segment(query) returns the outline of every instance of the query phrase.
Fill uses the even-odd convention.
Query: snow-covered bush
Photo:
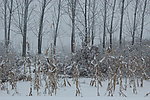
[[[10,71],[16,70],[16,66],[15,63],[16,65],[16,60],[17,56],[13,49],[11,48],[8,49],[6,53],[6,49],[3,44],[4,43],[0,43],[0,61],[1,75],[1,79],[3,82],[8,81],[8,75]]]

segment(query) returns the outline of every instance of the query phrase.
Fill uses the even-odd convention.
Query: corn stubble
[[[110,96],[114,96],[115,92],[119,90],[119,96],[127,97],[128,96],[124,93],[129,89],[127,88],[132,88],[132,92],[137,95],[137,87],[143,87],[144,85],[144,80],[148,80],[150,79],[146,73],[146,64],[144,59],[135,56],[131,56],[127,59],[126,59],[122,56],[114,57],[113,58],[111,54],[107,54],[104,59],[100,60],[99,60],[95,57],[94,59],[95,63],[91,66],[92,68],[91,73],[94,73],[88,78],[91,78],[90,85],[91,86],[95,87],[97,92],[96,93],[97,96],[100,96],[100,92],[104,92],[105,91],[100,91],[100,89],[103,85],[102,86],[103,81],[108,81],[105,95]],[[23,59],[25,60],[23,64],[23,72],[22,72],[25,77],[21,78],[17,77],[15,72],[11,71],[8,71],[8,78],[7,82],[2,82],[2,77],[1,79],[5,67],[2,66],[6,66],[5,64],[1,65],[0,70],[0,89],[6,91],[9,95],[10,88],[8,88],[10,84],[11,85],[11,89],[15,91],[16,92],[12,95],[18,94],[17,87],[17,82],[22,81],[23,79],[23,83],[25,81],[30,82],[29,92],[28,96],[33,96],[33,90],[37,91],[36,92],[36,95],[41,95],[42,89],[44,86],[44,90],[43,94],[46,95],[46,94],[51,96],[57,94],[57,91],[59,87],[59,80],[61,80],[62,79],[64,87],[71,86],[75,85],[75,96],[81,96],[80,81],[80,69],[79,71],[80,66],[77,62],[73,62],[72,65],[72,75],[70,75],[73,80],[73,84],[69,82],[67,75],[67,70],[65,66],[63,73],[64,77],[57,77],[62,75],[59,75],[59,68],[58,68],[56,59],[52,59],[48,58],[46,61],[46,68],[44,68],[45,66],[43,62],[41,61],[40,57],[35,57],[35,61],[33,63],[29,58]],[[102,69],[103,63],[106,63],[108,68],[106,72],[104,73]],[[150,93],[146,93],[145,97],[146,95],[147,97]],[[32,71],[33,65],[34,67],[34,71]]]

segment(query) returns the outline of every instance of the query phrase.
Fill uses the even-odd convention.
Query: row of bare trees
[[[36,1],[30,0],[26,0],[22,1],[18,0],[2,0],[1,9],[2,14],[1,15],[1,19],[3,20],[5,47],[8,48],[11,40],[11,33],[18,33],[22,35],[22,56],[26,57],[27,50],[27,46],[29,50],[29,44],[27,40],[28,36],[28,33],[34,33],[28,31],[30,30],[35,31],[30,27],[33,27],[34,22],[33,20],[36,14],[40,16],[35,20],[38,22],[38,27],[34,30],[37,30],[36,34],[38,39],[38,50],[38,54],[42,54],[42,50],[43,38],[45,30],[44,26],[50,29],[48,30],[54,30],[54,32],[48,34],[54,34],[53,43],[53,54],[56,54],[57,40],[58,35],[62,25],[67,26],[68,24],[71,29],[70,33],[71,39],[70,37],[71,43],[71,52],[74,53],[76,52],[76,45],[77,47],[76,40],[82,40],[81,44],[84,48],[84,46],[90,46],[95,45],[95,37],[99,34],[102,39],[102,46],[104,50],[108,47],[113,48],[114,37],[118,34],[119,44],[122,48],[123,39],[127,35],[124,33],[130,34],[132,39],[131,44],[134,45],[137,36],[139,35],[139,40],[142,44],[143,35],[145,32],[145,20],[145,16],[148,15],[148,10],[149,0],[144,0],[144,2],[137,0],[94,0],[55,0],[57,1],[49,0],[40,0]],[[64,16],[69,16],[70,19],[66,19],[72,23],[67,24],[62,23]],[[52,23],[53,29],[49,26],[45,24],[46,20],[47,22],[49,18],[49,23]],[[51,19],[50,16],[56,17]],[[108,41],[109,45],[106,45]],[[52,19],[56,19],[55,21]],[[39,9],[39,11],[36,10]],[[130,18],[133,17],[133,19]]]

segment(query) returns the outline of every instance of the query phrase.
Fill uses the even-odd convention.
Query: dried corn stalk
[[[51,87],[51,91],[49,92],[52,96],[53,92],[56,96],[57,88],[57,76],[56,69],[54,69],[52,70],[48,72],[47,71],[48,79],[48,84],[49,86],[47,87]]]
[[[35,61],[35,75],[34,79],[35,77],[34,82],[34,89],[36,89],[37,93],[38,96],[40,93],[40,83],[41,79],[40,76],[41,78],[40,74],[39,67],[40,62],[38,61],[37,65]]]
[[[78,65],[74,62],[73,67],[72,65],[73,71],[73,77],[75,84],[76,89],[75,96],[77,96],[81,94],[79,87],[79,74],[80,74],[78,69]]]
[[[46,74],[48,76],[48,82],[46,83],[47,88],[49,88],[48,90],[48,94],[52,96],[53,95],[53,92],[56,96],[57,88],[59,87],[57,86],[57,81],[58,81],[57,76],[58,76],[58,70],[56,66],[56,61],[52,61],[51,63],[48,59],[48,64],[50,65],[48,66],[48,71],[46,72]],[[50,88],[51,88],[51,89]]]
[[[64,71],[64,75],[63,86],[65,86],[66,88],[67,84],[71,87],[71,85],[67,78],[66,70],[66,66],[65,65],[64,69],[63,73]]]

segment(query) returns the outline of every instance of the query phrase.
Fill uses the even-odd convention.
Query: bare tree
[[[114,15],[115,12],[116,0],[114,0],[113,5],[112,14],[111,19],[110,32],[109,31],[110,35],[110,47],[112,50],[112,40],[113,28]]]
[[[53,47],[54,45],[53,49],[53,53],[55,56],[56,52],[56,47],[57,41],[58,31],[60,19],[60,17],[61,11],[60,13],[61,9],[61,2],[63,1],[59,0],[58,5],[58,12],[56,24],[54,38],[54,42]]]
[[[90,0],[88,0],[88,9],[87,16],[88,14],[87,21],[87,30],[88,28],[87,33],[88,31],[87,35],[87,39],[89,39],[87,41],[89,46],[90,44],[91,39],[90,41],[91,28],[91,7],[92,3],[91,5],[92,1]]]
[[[122,35],[123,25],[124,13],[124,4],[125,0],[122,0],[121,4],[122,2],[121,15],[120,25],[120,29],[119,42],[119,46],[122,47]]]
[[[106,22],[107,18],[106,20],[107,14],[107,0],[104,0],[104,16],[103,20],[104,18],[103,27],[103,49],[105,49],[106,45],[106,39],[105,41],[106,37]]]
[[[93,4],[92,13],[92,23],[91,36],[91,42],[93,46],[94,44],[95,32],[95,22],[96,10],[96,5],[95,7],[96,3],[96,0],[93,0]]]
[[[21,35],[23,39],[23,30],[24,16],[24,10],[25,6],[24,8],[24,2],[23,2],[19,0],[15,0],[15,2],[14,2],[16,6],[16,11],[14,15],[13,17],[12,15],[14,22],[15,23],[13,23],[15,28],[14,31],[19,34],[21,34]],[[23,57],[23,43],[22,45],[22,53],[21,51]]]
[[[32,0],[25,0],[24,3],[24,13],[23,20],[24,18],[23,23],[24,21],[23,26],[23,38],[22,51],[22,56],[25,57],[26,55],[26,44],[27,40],[26,42],[27,35],[27,31],[28,19],[28,13],[29,5],[31,4]]]
[[[145,13],[147,4],[147,0],[145,0],[144,3],[142,15],[142,19],[141,28],[140,39],[140,43],[142,43],[143,33],[144,23],[145,17]]]
[[[51,0],[50,1],[44,0],[42,0],[42,9],[40,19],[39,29],[38,36],[38,54],[41,54],[42,52],[41,48],[42,50],[42,41],[43,33],[42,35],[43,29],[43,25],[45,13],[45,10],[47,6],[51,1]]]
[[[85,0],[85,2],[84,7],[85,5],[84,10],[84,16],[85,28],[85,41],[84,42],[86,43],[84,43],[86,47],[88,44],[88,32],[87,19],[87,4],[88,4],[87,0]]]
[[[132,45],[134,45],[135,39],[135,33],[137,25],[136,24],[137,12],[138,4],[138,0],[136,0],[135,8],[134,15],[133,30],[132,37]]]
[[[71,40],[71,52],[74,53],[75,53],[75,24],[76,10],[76,6],[77,0],[71,0],[71,16],[72,27]],[[69,0],[69,1],[70,1],[70,0]]]
[[[4,26],[5,38],[5,45],[7,49],[7,41],[8,43],[7,39],[8,40],[7,27],[7,2],[9,1],[5,0],[4,1]]]
[[[9,16],[8,29],[8,46],[10,43],[10,37],[11,25],[12,20],[13,8],[13,2],[15,1],[11,0],[10,3],[9,12]]]
[[[7,1],[9,0],[3,0],[4,7],[3,11],[4,9],[4,14],[3,12],[4,18],[4,28],[5,40],[5,44],[6,50],[7,52],[10,42],[10,36],[11,24],[12,20],[13,6],[13,0]]]

